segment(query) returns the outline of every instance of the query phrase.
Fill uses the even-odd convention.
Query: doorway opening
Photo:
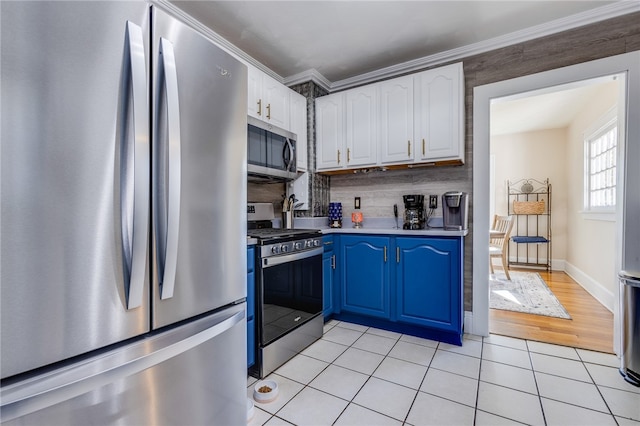
[[[616,285],[615,248],[616,230],[615,197],[609,196],[607,207],[597,208],[597,217],[584,206],[590,180],[584,170],[595,160],[585,157],[585,135],[602,127],[599,123],[603,117],[625,113],[623,104],[618,108],[624,75],[613,75],[492,99],[490,109],[490,215],[508,216],[514,224],[509,238],[504,239],[506,265],[498,265],[497,270],[507,266],[507,271],[517,271],[508,277],[500,272],[490,275],[490,332],[510,336],[613,353],[613,289]],[[597,147],[608,161],[598,161],[599,174],[609,178],[608,191],[615,192],[616,132]],[[535,211],[521,210],[523,206],[541,208]],[[559,306],[556,313],[546,305]]]
[[[468,330],[475,334],[487,336],[489,332],[489,264],[490,192],[490,113],[492,100],[540,90],[554,91],[551,89],[567,84],[586,81],[591,79],[620,74],[625,76],[624,93],[619,97],[626,108],[626,113],[619,124],[624,139],[620,142],[620,159],[618,175],[617,203],[620,207],[616,215],[615,271],[621,269],[623,257],[627,259],[624,249],[624,243],[630,233],[635,235],[635,225],[629,222],[630,213],[625,200],[629,199],[633,204],[636,194],[624,184],[640,177],[639,168],[625,167],[625,163],[635,158],[638,153],[637,140],[640,140],[640,126],[634,121],[625,118],[640,115],[640,65],[638,52],[629,53],[481,86],[474,87],[473,122],[473,229],[473,311],[467,318]],[[615,286],[611,300],[615,301],[613,308],[614,352],[620,353],[620,325],[618,309],[619,288]]]

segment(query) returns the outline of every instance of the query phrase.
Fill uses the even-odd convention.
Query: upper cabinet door
[[[413,106],[414,102],[413,93],[413,76],[407,76],[380,83],[380,148],[382,164],[413,162],[415,149],[413,138],[414,131],[413,114]]]
[[[369,85],[363,87],[345,92],[346,104],[346,167],[362,166],[369,165],[375,165],[377,161],[377,141],[378,137],[377,120],[378,116],[377,85]]]
[[[418,161],[457,159],[464,161],[464,138],[463,121],[464,96],[462,63],[458,63],[417,74],[415,78],[416,89],[415,123],[415,140],[418,145],[418,153],[416,157]]]
[[[248,65],[248,115],[255,118],[268,122],[278,127],[289,130],[290,120],[290,102],[289,97],[290,89],[275,80],[256,68]]]
[[[316,98],[316,170],[327,170],[344,168],[345,163],[344,140],[344,101],[343,92]]]
[[[290,89],[265,74],[263,77],[263,85],[262,94],[264,111],[262,119],[276,126],[289,130],[290,119],[289,100],[289,95]]]
[[[307,171],[308,166],[307,153],[307,100],[304,96],[293,91],[290,91],[290,128],[291,132],[295,133],[297,137],[296,142],[296,149],[297,171],[302,172]]]
[[[248,115],[258,119],[263,119],[264,110],[262,98],[262,79],[263,73],[253,66],[248,65]]]

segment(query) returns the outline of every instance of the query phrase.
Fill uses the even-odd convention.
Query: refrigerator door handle
[[[158,279],[160,290],[160,299],[167,299],[173,297],[177,264],[180,211],[181,163],[181,135],[177,72],[173,44],[165,38],[160,38],[159,49],[156,106],[156,141],[155,174],[157,185],[155,192],[155,203]]]
[[[37,377],[20,384],[3,388],[0,393],[0,421],[3,423],[65,401],[125,378],[134,375],[188,351],[226,332],[245,319],[245,309],[243,305],[233,310],[222,318],[218,317],[206,320],[208,325],[202,330],[185,336],[178,330],[169,331],[167,336],[160,335],[149,342],[143,341],[132,345],[130,349],[117,350],[110,354],[99,356],[74,368],[62,368],[60,372],[49,374],[39,378]]]
[[[120,195],[122,244],[125,267],[125,289],[127,309],[133,309],[142,305],[148,240],[149,188],[149,159],[148,106],[146,92],[146,63],[142,28],[127,20],[125,34],[125,53],[123,57],[123,75],[121,87],[120,119],[126,124],[130,119],[133,123],[133,131],[127,131],[128,123],[118,137],[120,148]]]

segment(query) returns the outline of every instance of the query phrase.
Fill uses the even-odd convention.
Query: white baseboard
[[[563,259],[552,259],[551,264],[551,270],[554,271],[560,271],[564,272],[566,268],[566,261]]]
[[[614,294],[601,284],[573,265],[568,262],[565,262],[565,272],[605,307],[612,312],[614,311]]]
[[[565,265],[566,261],[563,259],[552,259],[551,262],[551,269],[554,271],[565,271]],[[524,256],[517,260],[515,257],[510,257],[510,262],[515,262],[517,261],[522,263],[526,263],[528,261],[527,260]],[[494,266],[500,266],[500,262],[496,262],[495,261]],[[525,268],[528,266],[523,266],[519,265],[516,267],[521,267]],[[536,268],[534,267],[532,266],[532,268]]]
[[[464,333],[468,334],[472,334],[482,336],[483,334],[486,338],[488,336],[488,332],[487,334],[474,329],[473,318],[473,312],[471,311],[465,311],[464,314],[464,320],[463,318],[464,326]]]

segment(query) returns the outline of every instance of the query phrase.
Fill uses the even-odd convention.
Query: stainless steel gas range
[[[256,251],[256,346],[256,363],[249,372],[260,379],[266,376],[321,337],[323,332],[322,299],[323,286],[322,267],[322,236],[320,230],[306,229],[284,229],[272,227],[273,205],[265,203],[250,203],[249,208],[248,236],[258,240]]]

